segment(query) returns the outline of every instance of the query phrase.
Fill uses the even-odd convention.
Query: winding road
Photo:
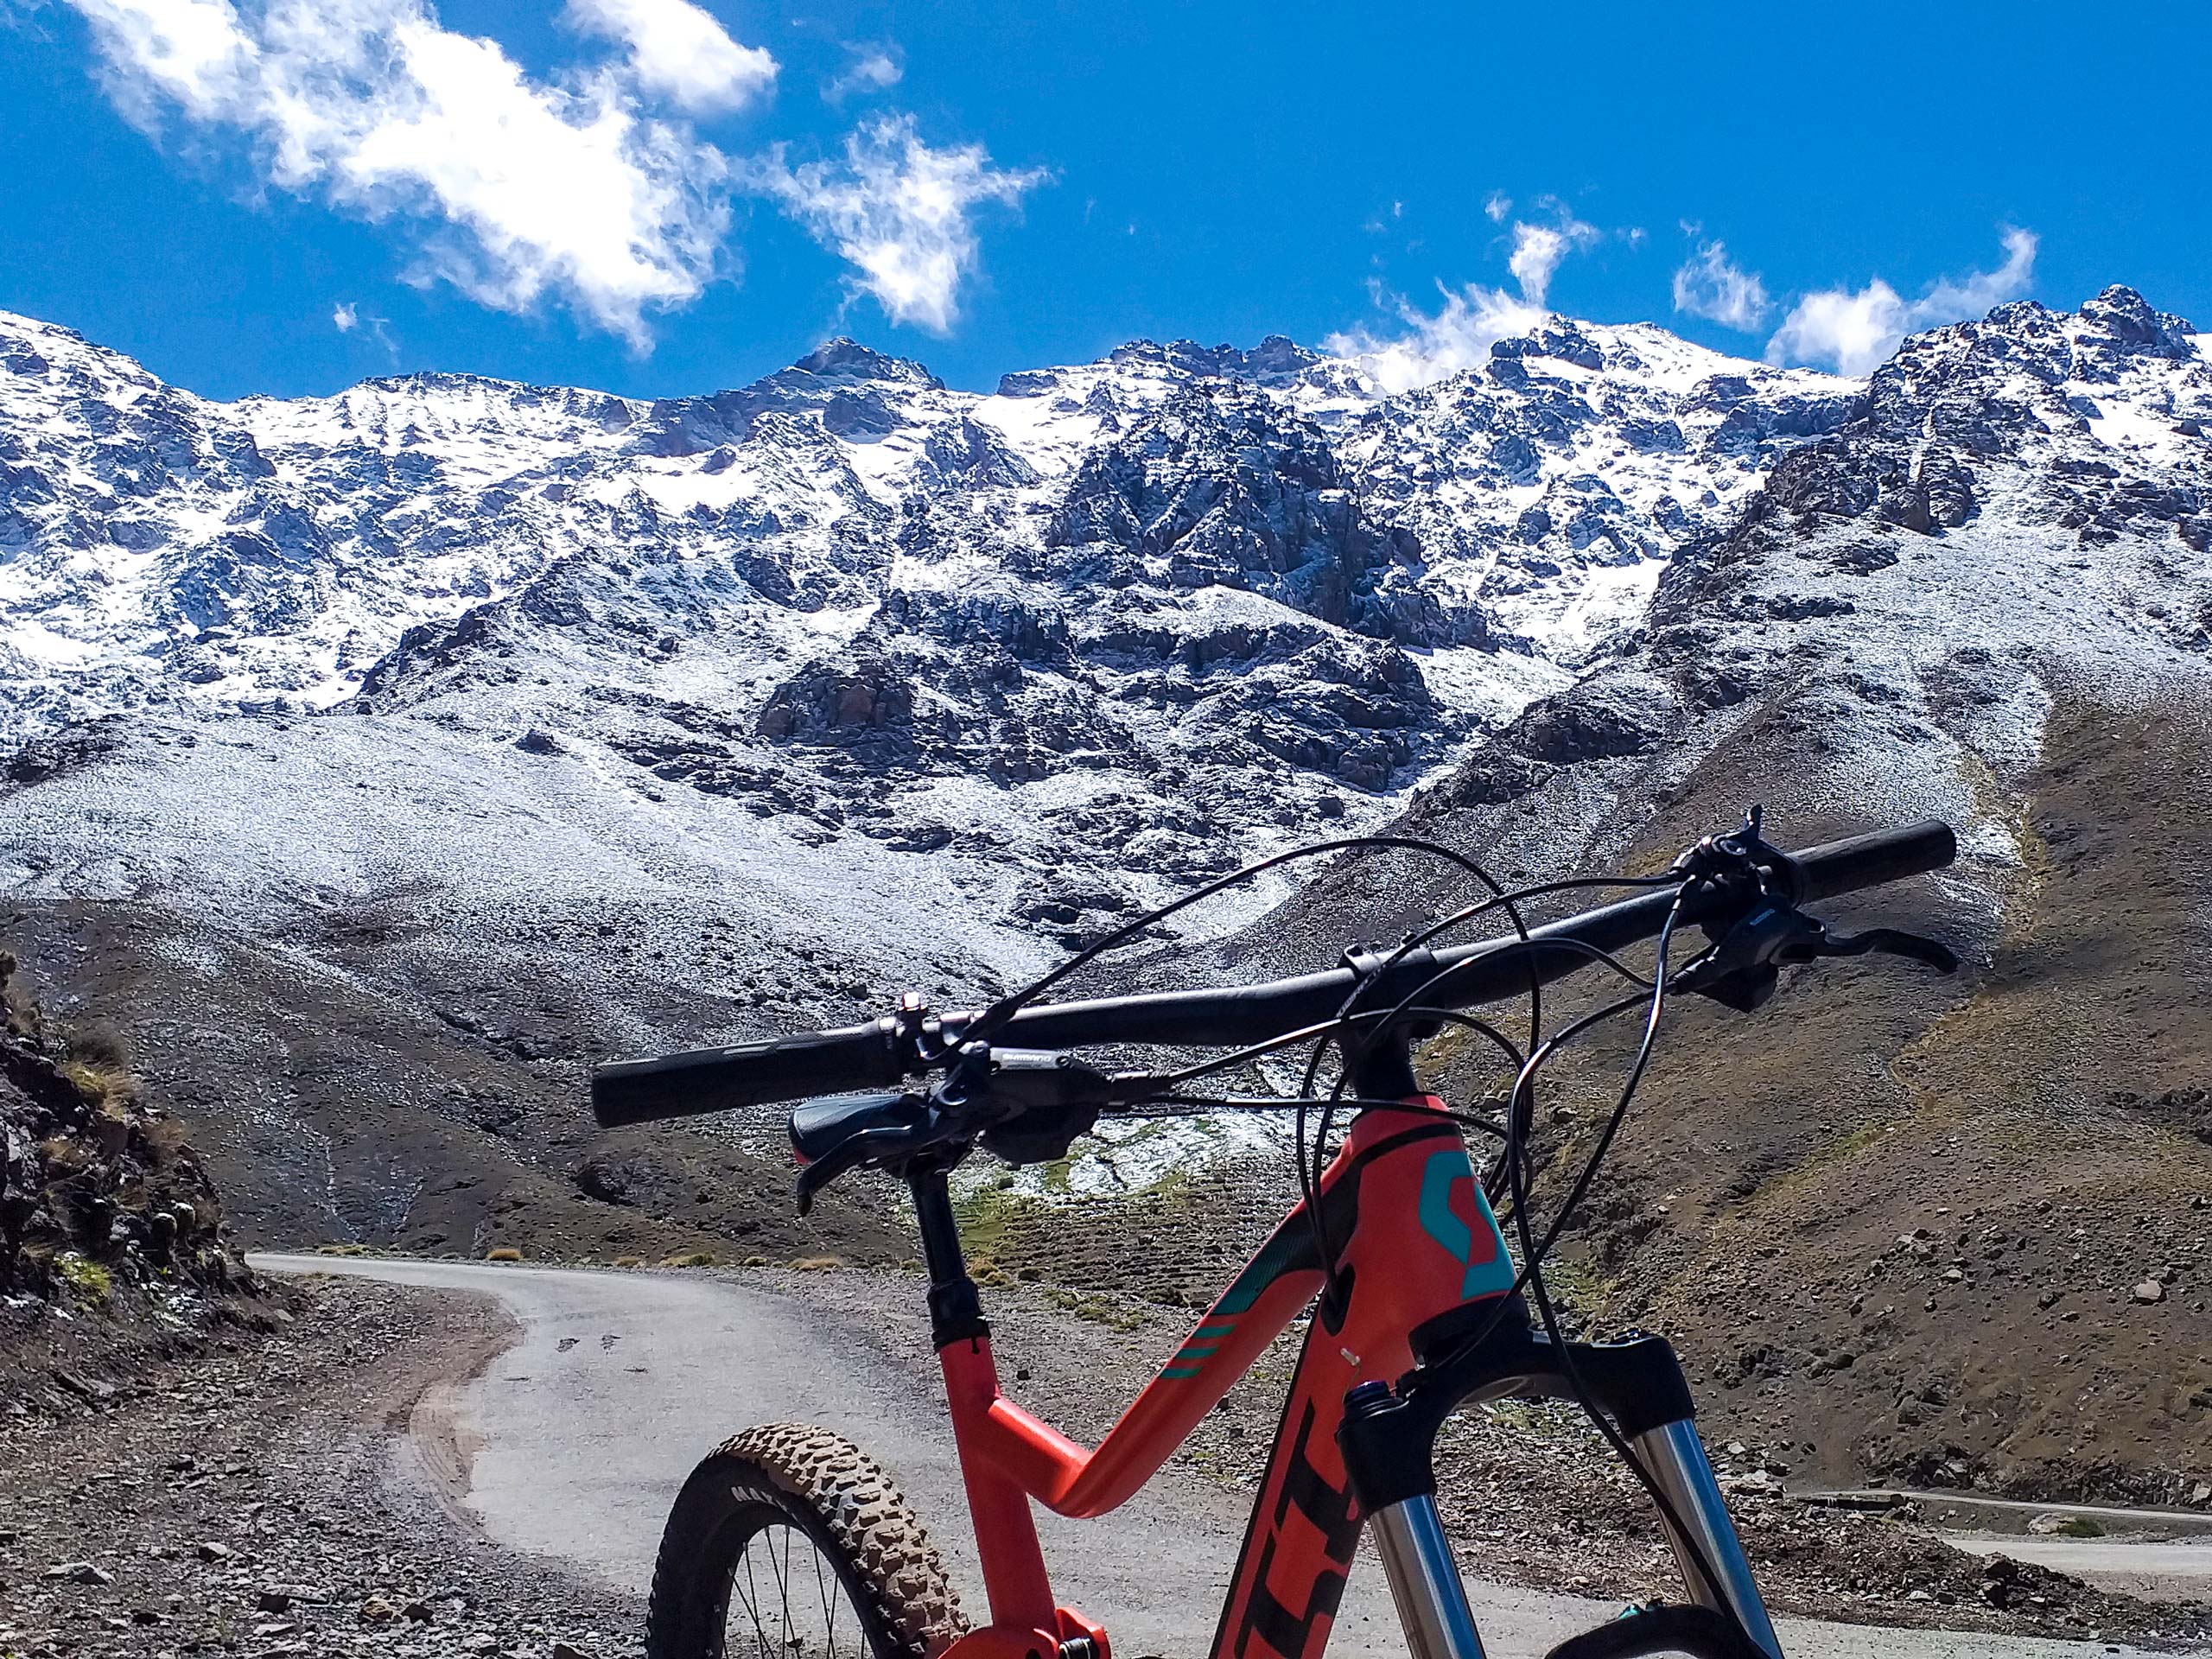
[[[404,1453],[457,1514],[507,1547],[554,1560],[618,1591],[644,1592],[666,1505],[695,1461],[738,1427],[761,1421],[804,1420],[833,1427],[874,1452],[928,1518],[968,1606],[983,1605],[972,1546],[954,1523],[963,1507],[955,1456],[933,1379],[891,1357],[877,1332],[791,1290],[691,1274],[580,1270],[452,1262],[263,1254],[252,1265],[275,1273],[356,1276],[495,1298],[518,1322],[519,1339],[474,1376],[454,1376],[428,1391],[413,1410]],[[1206,1645],[1243,1520],[1230,1496],[1200,1481],[1175,1478],[1172,1467],[1128,1506],[1096,1521],[1069,1522],[1039,1512],[1046,1552],[1063,1599],[1105,1619],[1122,1654],[1198,1655]],[[1792,1659],[2080,1659],[2080,1643],[1863,1628],[1785,1619],[1781,1634]],[[1499,1659],[1536,1653],[1618,1611],[1617,1605],[1471,1580],[1469,1586],[1490,1651]],[[1379,1569],[1365,1560],[1354,1570],[1330,1647],[1331,1656],[1402,1655],[1404,1649]]]

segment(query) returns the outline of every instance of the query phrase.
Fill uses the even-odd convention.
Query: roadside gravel
[[[0,1654],[28,1659],[158,1659],[166,1655],[376,1656],[378,1659],[608,1659],[635,1653],[643,1611],[633,1599],[594,1589],[494,1548],[442,1509],[434,1486],[395,1457],[395,1436],[427,1386],[485,1363],[510,1340],[509,1319],[488,1300],[354,1281],[288,1288],[275,1335],[226,1334],[116,1376],[79,1362],[95,1398],[75,1395],[14,1422],[0,1470]]]

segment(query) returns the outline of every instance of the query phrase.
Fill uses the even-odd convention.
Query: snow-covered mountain
[[[2120,289],[2069,315],[2022,304],[1913,340],[1867,383],[1726,359],[1649,327],[1545,320],[1470,373],[1386,395],[1362,364],[1271,339],[1250,351],[1138,342],[1095,363],[1009,374],[989,397],[946,389],[923,369],[840,340],[745,390],[657,403],[444,376],[374,381],[327,399],[209,404],[58,327],[0,318],[0,891],[32,913],[118,925],[173,999],[247,1000],[225,1021],[272,1045],[240,1082],[234,1152],[289,1167],[334,1124],[385,1146],[419,1133],[423,1100],[475,1158],[575,1143],[575,1058],[873,1012],[907,983],[955,1002],[1028,970],[1195,875],[1314,834],[1418,810],[1531,868],[1619,840],[1795,686],[1771,733],[1859,758],[1868,804],[1939,805],[2004,842],[1974,768],[2026,765],[2055,671],[2203,673],[2209,366],[2204,340]],[[406,1180],[332,1146],[313,1201],[356,1230],[391,1230]],[[327,1007],[360,1075],[299,1058],[298,1006]]]
[[[1016,905],[1029,920],[1071,924],[1159,875],[1217,866],[1320,822],[1372,818],[1467,739],[1564,682],[1599,639],[1637,615],[1676,550],[1720,528],[1780,454],[1842,422],[1858,385],[1723,359],[1647,327],[1599,328],[1557,319],[1498,348],[1487,370],[1397,398],[1378,394],[1359,366],[1273,339],[1251,352],[1136,343],[1095,364],[1007,375],[992,397],[949,391],[919,366],[838,340],[744,391],[658,403],[432,374],[368,383],[327,399],[209,404],[60,328],[0,316],[0,740],[17,742],[103,715],[198,719],[226,713],[426,717],[490,743],[556,735],[641,798],[681,787],[731,800],[806,844],[858,834],[918,851],[979,840],[1039,868],[1087,868],[1085,880]]]
[[[435,374],[368,383],[327,399],[208,404],[65,330],[0,314],[0,547],[7,552],[0,634],[15,690],[0,715],[10,732],[156,702],[322,710],[353,695],[406,632],[516,594],[571,562],[609,567],[712,562],[730,587],[717,611],[772,608],[811,616],[826,638],[855,631],[893,595],[992,588],[1036,607],[1092,609],[1101,594],[1130,588],[1185,613],[1243,590],[1320,624],[1422,650],[1493,644],[1557,660],[1634,613],[1666,554],[1725,513],[1788,445],[1838,423],[1855,385],[1725,359],[1646,327],[1601,330],[1558,320],[1502,347],[1487,371],[1397,399],[1378,396],[1357,367],[1273,339],[1252,353],[1138,343],[1092,365],[1008,375],[991,397],[948,391],[919,366],[838,340],[745,391],[657,403]]]

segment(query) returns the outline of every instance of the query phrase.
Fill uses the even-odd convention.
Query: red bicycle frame
[[[1433,1114],[1438,1102],[1421,1096],[1412,1110],[1377,1107],[1361,1112],[1319,1186],[1321,1211],[1347,1293],[1341,1308],[1324,1304],[1311,1321],[1213,1643],[1212,1659],[1316,1659],[1326,1640],[1358,1538],[1361,1516],[1351,1494],[1338,1436],[1348,1391],[1364,1380],[1395,1378],[1414,1365],[1413,1333],[1433,1320],[1510,1290],[1515,1272],[1455,1125]],[[1137,1492],[1324,1286],[1311,1220],[1302,1201],[1274,1231],[1096,1449],[1084,1449],[1002,1395],[985,1330],[944,1340],[938,1350],[989,1602],[991,1622],[953,1644],[947,1659],[1052,1659],[1062,1643],[1086,1639],[1107,1659],[1106,1631],[1076,1611],[1057,1605],[1046,1571],[1029,1501],[1070,1516],[1096,1516]]]

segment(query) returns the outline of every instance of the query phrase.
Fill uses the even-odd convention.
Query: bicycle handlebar
[[[601,1065],[592,1074],[592,1101],[596,1121],[608,1128],[826,1095],[899,1087],[909,1072],[909,1049],[896,1018],[886,1017],[865,1024],[723,1047]],[[1333,1019],[1361,983],[1362,969],[1350,965],[1255,985],[1170,991],[1022,1008],[991,1033],[991,1040],[1044,1050],[1116,1043],[1237,1048]],[[1587,965],[1586,945],[1611,952],[1659,934],[1679,890],[1671,887],[1533,928],[1526,943],[1516,935],[1440,950],[1414,950],[1371,979],[1369,1004],[1388,1008],[1424,986],[1427,1004],[1465,1007],[1504,999]],[[1825,843],[1765,865],[1791,904],[1811,903],[1944,868],[1956,857],[1956,839],[1948,824],[1930,820]],[[1681,922],[1692,925],[1717,914],[1728,901],[1723,894],[1691,888],[1683,894]],[[948,1048],[977,1015],[956,1013],[939,1022]]]

